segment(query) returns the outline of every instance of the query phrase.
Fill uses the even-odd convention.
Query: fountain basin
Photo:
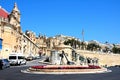
[[[94,65],[83,66],[79,65],[40,65],[38,66],[33,66],[30,68],[37,69],[101,69],[101,67]]]
[[[106,68],[101,67],[92,65],[87,66],[73,65],[41,65],[39,66],[33,66],[29,68],[26,70],[22,70],[20,71],[24,73],[39,74],[83,74],[98,73],[102,73],[111,72],[111,70],[109,70]]]

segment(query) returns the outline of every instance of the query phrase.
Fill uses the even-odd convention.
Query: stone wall
[[[111,53],[110,55],[110,53],[106,53],[94,52],[82,50],[78,50],[76,51],[85,57],[95,58],[93,57],[95,57],[99,59],[99,65],[101,66],[105,66],[105,65],[109,66],[120,65],[120,54],[115,54]]]

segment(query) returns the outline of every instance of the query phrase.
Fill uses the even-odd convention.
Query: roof
[[[0,7],[0,17],[7,18],[8,18],[9,13],[4,9]]]

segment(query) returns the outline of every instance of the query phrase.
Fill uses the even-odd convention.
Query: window
[[[9,59],[16,59],[16,56],[9,56]]]
[[[24,56],[18,56],[18,59],[24,59]]]

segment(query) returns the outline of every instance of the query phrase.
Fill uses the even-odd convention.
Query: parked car
[[[120,69],[120,65],[115,65],[115,67],[119,67]]]
[[[40,58],[39,56],[37,56],[33,58],[37,59],[41,59]]]
[[[30,56],[29,55],[26,59],[27,61],[31,61],[34,60],[34,57]]]
[[[4,69],[5,68],[10,67],[10,63],[9,63],[8,59],[0,59],[0,69]]]
[[[17,65],[26,64],[25,56],[23,54],[19,53],[13,53],[9,55],[10,66],[11,65]]]

